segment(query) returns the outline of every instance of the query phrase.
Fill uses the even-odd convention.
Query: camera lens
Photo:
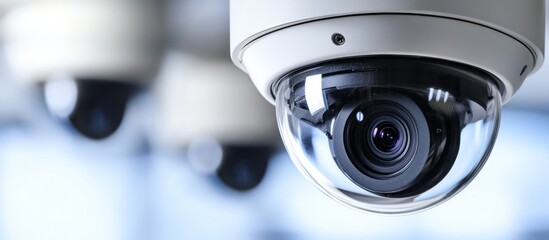
[[[346,150],[351,157],[351,161],[365,174],[369,175],[378,179],[383,179],[395,176],[399,174],[407,168],[412,158],[407,152],[407,147],[410,143],[409,138],[409,129],[413,129],[415,124],[404,110],[398,104],[388,101],[376,101],[365,105],[358,106],[356,115],[362,115],[367,117],[359,118],[349,118],[346,125],[346,133],[344,137],[346,142],[347,149]]]
[[[346,104],[339,113],[334,124],[334,132],[332,146],[335,158],[340,168],[356,183],[370,191],[382,194],[393,194],[402,193],[413,185],[421,173],[427,161],[430,141],[428,124],[422,112],[416,103],[407,96],[394,93],[388,94],[379,93],[374,97]]]
[[[390,115],[381,116],[373,120],[369,128],[369,134],[365,148],[369,150],[375,157],[382,161],[393,161],[400,157],[405,152],[408,139],[409,131],[405,124],[405,120],[397,115],[394,116]]]
[[[400,135],[399,131],[389,124],[384,125],[379,127],[375,127],[372,133],[373,140],[376,147],[380,150],[384,152],[390,152],[394,150],[400,142]]]

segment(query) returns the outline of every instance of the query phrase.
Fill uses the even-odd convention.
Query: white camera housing
[[[388,1],[358,0],[333,1],[320,3],[310,0],[295,1],[289,0],[262,2],[250,0],[231,0],[231,56],[234,63],[249,75],[262,95],[277,107],[277,118],[283,139],[293,161],[303,174],[325,193],[344,204],[371,212],[395,214],[419,211],[437,205],[453,196],[467,185],[478,172],[488,157],[497,134],[501,105],[509,100],[520,87],[525,79],[542,65],[544,54],[545,1],[504,1],[496,0],[464,1],[392,0]]]
[[[8,5],[2,20],[1,29],[4,50],[7,56],[8,65],[17,77],[24,81],[35,82],[45,81],[55,73],[69,74],[76,77],[85,76],[94,76],[98,78],[113,79],[118,79],[136,82],[148,81],[156,72],[163,52],[161,46],[163,36],[160,7],[149,1],[138,3],[121,0],[87,0],[81,1],[59,0],[20,0]]]
[[[83,135],[93,139],[102,139],[111,135],[121,123],[127,101],[141,85],[147,85],[153,78],[158,70],[163,52],[164,35],[162,17],[162,5],[156,1],[96,0],[10,0],[0,5],[3,14],[0,26],[7,66],[17,80],[28,85],[44,85],[44,93],[47,106],[54,115],[69,123]]]

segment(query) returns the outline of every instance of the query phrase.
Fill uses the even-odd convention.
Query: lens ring
[[[353,182],[369,191],[382,195],[399,193],[412,186],[421,173],[427,162],[429,151],[430,133],[427,121],[421,109],[412,99],[405,95],[395,92],[388,93],[380,92],[370,97],[360,101],[349,102],[340,110],[333,124],[331,145],[335,160],[340,168]],[[380,150],[376,155],[375,147],[363,147],[367,146],[374,146],[370,135],[375,127],[385,122],[389,122],[396,126],[406,139],[399,148],[403,149],[401,154],[397,154],[391,158],[379,158],[380,153],[387,155]]]

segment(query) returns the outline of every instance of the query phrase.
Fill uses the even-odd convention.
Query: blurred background
[[[491,157],[476,179],[461,193],[446,203],[428,211],[408,216],[390,217],[361,213],[347,208],[328,198],[306,181],[292,164],[283,147],[278,134],[273,107],[262,98],[246,75],[233,66],[229,58],[229,0],[0,0],[0,239],[384,239],[549,239],[549,115],[549,66],[544,67],[527,81],[511,102],[504,107],[499,136]]]

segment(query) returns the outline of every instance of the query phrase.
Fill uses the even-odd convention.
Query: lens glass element
[[[399,131],[390,123],[384,123],[379,126],[374,128],[372,134],[373,141],[376,148],[383,152],[390,153],[394,151],[401,145],[401,135]]]

